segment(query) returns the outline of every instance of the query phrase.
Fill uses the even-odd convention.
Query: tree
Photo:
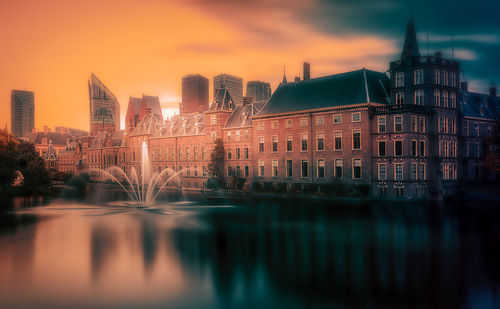
[[[5,192],[11,192],[10,189],[13,181],[17,175],[17,171],[20,171],[23,177],[22,190],[27,193],[42,192],[47,191],[50,186],[50,174],[45,167],[45,161],[40,157],[33,144],[26,142],[17,140],[5,130],[0,130],[0,187],[9,190]]]
[[[209,164],[209,171],[211,176],[215,178],[218,183],[218,185],[223,186],[224,184],[224,165],[225,151],[222,139],[219,138],[215,140],[215,146],[211,154],[211,160]]]
[[[46,191],[50,185],[51,181],[51,175],[45,167],[45,163],[44,159],[40,157],[33,144],[25,142],[20,142],[17,147],[18,157],[18,167],[24,177],[23,187],[26,192],[35,192]]]
[[[10,186],[17,174],[16,172],[18,168],[17,153],[17,140],[5,130],[0,130],[0,186],[5,187]]]

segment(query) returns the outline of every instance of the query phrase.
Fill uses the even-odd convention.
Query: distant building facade
[[[496,94],[496,88],[491,86],[489,94],[481,94],[468,91],[467,83],[463,81],[461,91],[460,110],[462,115],[461,132],[461,138],[458,146],[462,149],[459,156],[462,170],[461,174],[464,181],[484,181],[497,179],[500,176],[485,168],[485,163],[486,157],[490,152],[499,151],[493,148],[490,140],[498,120],[497,108],[500,108],[500,99]]]
[[[213,83],[214,97],[219,89],[227,88],[236,105],[243,105],[243,81],[241,78],[227,74],[221,74],[213,77]]]
[[[27,134],[32,132],[34,128],[34,114],[35,110],[34,99],[34,93],[30,91],[18,90],[12,90],[11,95],[11,131],[14,136],[18,138],[23,137]]]
[[[269,83],[258,81],[248,81],[247,84],[246,93],[246,97],[251,97],[255,101],[263,101],[268,100],[271,96],[271,88]]]
[[[191,113],[195,113],[207,110],[209,103],[209,80],[203,76],[198,74],[193,74],[182,77],[182,100],[179,111],[181,115]]]
[[[90,134],[93,135],[100,131],[105,131],[114,132],[120,130],[120,106],[118,100],[110,90],[92,73],[88,83],[90,110]]]
[[[309,80],[311,78],[310,69],[310,63],[306,62],[304,62],[303,65],[303,80]]]
[[[163,115],[158,97],[156,96],[143,95],[142,98],[130,97],[125,120],[125,132],[130,133],[135,129],[137,125],[142,119],[145,115],[148,109],[152,111],[152,113],[158,115],[161,121],[163,121]]]

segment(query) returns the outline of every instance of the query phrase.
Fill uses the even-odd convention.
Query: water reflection
[[[152,210],[121,209],[117,206],[105,206],[58,202],[51,203],[49,207],[23,209],[0,215],[0,221],[16,227],[0,229],[0,308],[18,305],[31,307],[48,306],[138,307],[159,306],[198,308],[279,307],[301,308],[306,307],[500,307],[500,301],[500,238],[499,211],[488,207],[411,205],[341,205],[307,201],[308,207],[297,206],[297,201],[225,200],[202,200],[195,202],[170,203]]]

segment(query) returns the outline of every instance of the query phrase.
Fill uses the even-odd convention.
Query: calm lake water
[[[289,199],[216,199],[197,196],[170,197],[152,208],[136,209],[117,203],[99,201],[117,198],[114,194],[103,194],[84,201],[21,199],[3,201],[0,210],[0,307],[61,308],[97,307],[108,308],[280,308],[423,308],[500,308],[500,210],[490,205],[421,205],[406,203],[347,203]]]

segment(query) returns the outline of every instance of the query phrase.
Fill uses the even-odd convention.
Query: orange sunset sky
[[[213,76],[222,72],[242,77],[245,85],[248,80],[260,80],[270,82],[274,91],[282,77],[284,65],[289,80],[298,75],[302,76],[302,61],[311,62],[311,76],[316,77],[364,67],[381,71],[388,70],[388,64],[400,51],[408,15],[404,13],[391,35],[381,35],[366,30],[347,34],[341,24],[333,25],[329,32],[300,16],[317,8],[320,0],[287,1],[247,0],[226,1],[188,0],[184,1],[126,0],[115,1],[23,0],[10,1],[0,0],[0,38],[3,46],[0,52],[0,124],[10,126],[10,92],[13,88],[35,91],[35,125],[37,129],[59,125],[89,130],[89,108],[87,82],[91,72],[95,73],[117,97],[121,106],[122,128],[129,96],[158,95],[164,108],[173,106],[181,100],[181,76],[197,72],[210,79],[210,91]],[[380,6],[366,7],[369,13],[374,10],[404,10],[395,1],[391,7]],[[338,1],[343,3],[346,14],[350,12],[345,1]],[[364,6],[375,5],[369,0]],[[333,11],[345,14],[333,7]]]
[[[192,73],[199,73],[209,78],[211,90],[213,76],[222,72],[242,77],[245,85],[248,80],[269,81],[274,91],[282,76],[284,64],[289,78],[301,74],[301,61],[311,61],[313,77],[366,66],[373,69],[386,70],[386,62],[368,61],[372,56],[387,55],[398,49],[392,40],[368,36],[338,37],[320,32],[293,18],[291,11],[306,9],[314,1],[280,1],[247,8],[242,1],[240,9],[234,10],[222,5],[212,8],[208,2],[175,1],[10,1],[0,0],[0,10],[2,50],[0,60],[0,124],[10,126],[10,92],[13,88],[35,91],[35,128],[40,129],[45,125],[51,126],[59,125],[89,130],[89,110],[87,82],[91,72],[95,73],[119,99],[123,123],[129,96],[158,95],[165,108],[168,102],[181,102],[181,76]]]

